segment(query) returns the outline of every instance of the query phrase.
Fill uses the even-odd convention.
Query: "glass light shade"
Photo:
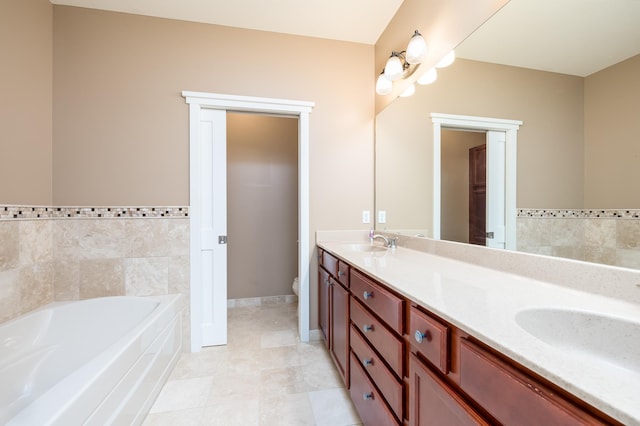
[[[437,71],[435,67],[431,68],[423,75],[417,80],[417,83],[421,85],[427,85],[432,83],[436,81],[437,77]]]
[[[427,46],[425,41],[421,34],[416,30],[410,41],[406,50],[406,59],[409,64],[419,64],[426,58],[427,54]]]
[[[406,88],[400,95],[400,97],[408,97],[412,96],[415,92],[416,89],[414,84],[412,84]]]
[[[387,61],[384,71],[384,75],[388,80],[392,81],[396,80],[402,76],[403,72],[403,65],[398,55],[394,52],[391,57]]]
[[[378,78],[376,84],[376,93],[380,95],[386,95],[390,94],[392,90],[393,84],[390,80],[385,77],[384,73],[381,73]]]
[[[439,61],[436,65],[437,68],[443,68],[448,66],[452,64],[455,60],[455,52],[452,50]]]

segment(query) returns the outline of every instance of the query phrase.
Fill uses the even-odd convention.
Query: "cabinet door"
[[[348,387],[348,367],[349,337],[349,293],[340,285],[334,282],[331,286],[331,302],[330,331],[330,351],[332,356],[346,386]]]
[[[489,425],[486,421],[467,404],[457,393],[441,380],[412,353],[410,359],[410,367],[409,404],[410,408],[409,419],[411,426],[426,426],[431,425],[436,426]]]
[[[322,334],[327,346],[329,345],[330,334],[329,325],[330,303],[329,304],[330,296],[330,291],[331,283],[329,275],[326,270],[320,267],[318,276],[318,301],[319,323]]]

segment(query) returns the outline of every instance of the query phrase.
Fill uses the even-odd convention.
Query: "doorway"
[[[485,132],[478,132],[447,129],[442,129],[441,140],[441,239],[464,243],[479,243],[479,237],[484,235],[486,227],[486,157],[481,154],[486,153]],[[485,245],[484,237],[480,245]]]
[[[433,214],[432,233],[434,239],[441,239],[442,173],[442,131],[448,129],[481,132],[486,133],[487,155],[487,192],[486,205],[499,208],[487,209],[486,231],[495,238],[487,238],[486,243],[488,247],[515,250],[516,242],[516,174],[517,132],[523,121],[432,113],[433,133]]]
[[[227,299],[265,298],[292,294],[292,281],[297,276],[298,202],[298,122],[297,117],[247,113],[227,112],[227,176],[228,274]]]
[[[224,345],[227,340],[227,251],[226,185],[220,185],[220,181],[226,181],[226,111],[237,111],[291,116],[298,118],[298,263],[299,291],[298,304],[299,308],[298,325],[299,336],[302,342],[309,342],[309,268],[311,255],[309,221],[309,116],[314,105],[312,102],[183,91],[182,95],[189,107],[190,193],[190,344],[192,352],[200,351],[203,346]]]

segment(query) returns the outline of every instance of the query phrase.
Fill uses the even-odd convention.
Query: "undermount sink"
[[[387,248],[378,245],[366,244],[352,244],[351,243],[350,248],[355,251],[368,252],[382,252],[387,250]]]
[[[515,319],[517,324],[524,330],[538,339],[560,350],[582,357],[586,357],[611,364],[640,374],[640,323],[592,312],[558,308],[532,308],[523,310],[517,313]]]

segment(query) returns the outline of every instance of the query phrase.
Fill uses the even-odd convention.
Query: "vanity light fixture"
[[[432,83],[436,81],[437,77],[437,71],[435,67],[428,69],[428,71],[424,74],[418,78],[417,83],[421,85],[427,85]]]
[[[413,74],[421,63],[426,59],[428,50],[424,39],[418,30],[415,30],[405,51],[393,51],[387,61],[384,68],[378,77],[376,83],[376,93],[383,96],[391,94],[393,90],[393,82],[398,80],[407,78]],[[433,83],[437,78],[437,72],[436,68],[443,68],[452,64],[455,60],[455,52],[452,50],[446,55],[432,68],[426,71],[421,77],[415,81],[419,84],[424,85]],[[410,84],[400,95],[400,97],[407,97],[413,95],[416,89],[414,84]]]
[[[424,39],[417,29],[415,31],[410,40],[406,50],[399,52],[393,50],[387,61],[383,70],[376,81],[376,92],[381,95],[386,95],[391,93],[393,85],[392,82],[402,78],[406,78],[413,74],[418,65],[426,58],[427,52],[427,46]]]
[[[407,97],[412,96],[415,92],[416,91],[415,84],[412,84],[406,88],[399,96],[402,97]]]
[[[447,67],[452,64],[455,60],[455,52],[452,50],[439,61],[436,65],[437,68],[443,68]]]

